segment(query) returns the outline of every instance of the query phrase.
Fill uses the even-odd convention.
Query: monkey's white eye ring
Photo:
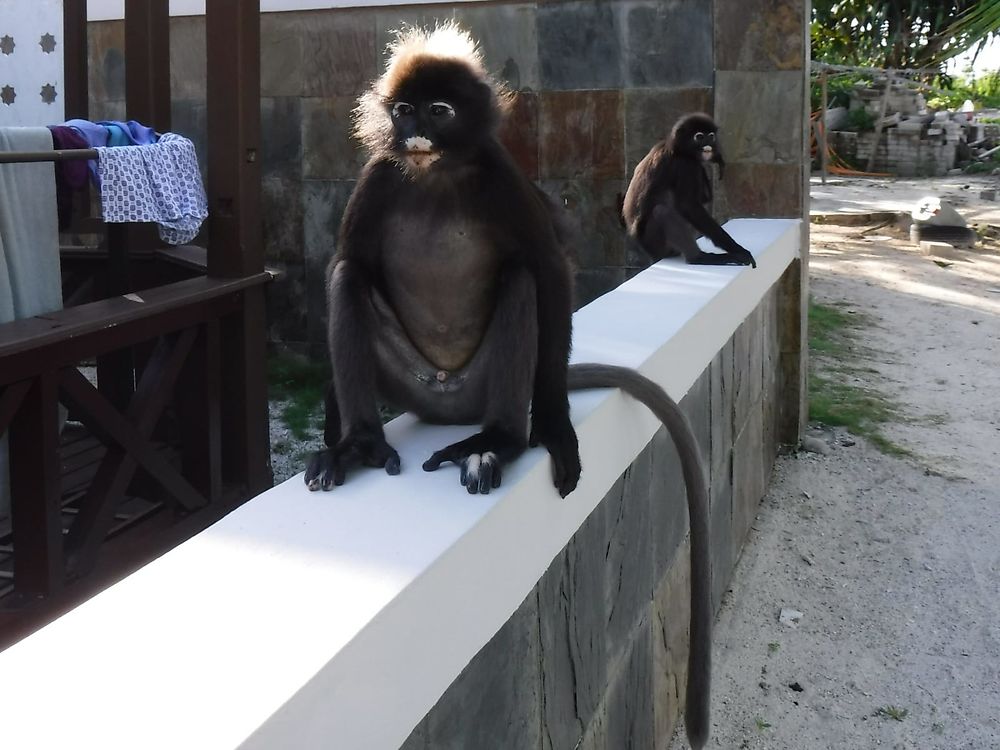
[[[699,131],[694,134],[693,138],[696,143],[702,143],[705,138],[705,133]]]
[[[446,117],[450,118],[455,116],[455,111],[453,106],[446,102],[438,101],[431,104],[429,109],[432,116],[437,117]]]
[[[413,114],[414,108],[411,104],[404,102],[397,102],[393,104],[391,112],[393,117],[407,116]]]

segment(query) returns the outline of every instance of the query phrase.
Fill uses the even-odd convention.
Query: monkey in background
[[[683,255],[687,263],[703,265],[748,265],[757,268],[752,254],[736,242],[713,218],[706,208],[713,198],[712,184],[706,169],[708,163],[718,163],[721,177],[725,167],[715,122],[706,114],[696,113],[683,116],[674,126],[669,137],[655,145],[636,167],[624,198],[623,217],[628,235],[655,261],[670,256]],[[698,233],[707,237],[725,253],[705,253],[695,242]]]
[[[400,456],[386,440],[377,408],[378,399],[433,423],[481,425],[482,431],[433,453],[422,466],[430,472],[449,462],[459,465],[459,480],[469,493],[487,493],[500,485],[503,469],[530,445],[543,445],[551,456],[554,487],[563,498],[575,489],[581,472],[577,435],[570,419],[568,390],[618,386],[651,408],[667,427],[678,448],[687,491],[691,530],[691,637],[686,719],[691,745],[701,749],[709,733],[710,663],[712,613],[707,490],[703,465],[688,420],[661,387],[630,369],[597,364],[568,366],[572,316],[572,275],[567,245],[570,235],[551,201],[521,173],[496,137],[507,94],[487,73],[473,39],[452,23],[431,31],[407,30],[391,45],[386,71],[358,101],[356,133],[370,154],[343,216],[338,249],[328,268],[329,347],[334,375],[326,396],[325,448],[310,457],[304,479],[310,490],[329,490],[345,481],[347,470],[359,465],[382,468],[391,476],[401,473]]]

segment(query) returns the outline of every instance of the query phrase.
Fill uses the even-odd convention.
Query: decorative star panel
[[[55,124],[64,121],[63,30],[63,0],[0,0],[0,126],[26,126]]]

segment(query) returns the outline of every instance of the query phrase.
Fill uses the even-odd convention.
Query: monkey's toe
[[[501,468],[497,455],[491,452],[486,452],[482,454],[472,454],[461,461],[460,483],[467,488],[468,494],[489,494],[491,490],[500,486],[501,480]]]
[[[334,452],[330,449],[325,449],[312,454],[309,459],[304,477],[304,481],[310,491],[327,490],[331,489],[334,483],[333,478],[337,462]]]

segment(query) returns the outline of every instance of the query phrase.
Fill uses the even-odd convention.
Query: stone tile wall
[[[269,290],[270,338],[307,347],[317,356],[325,356],[323,278],[325,265],[335,249],[337,225],[364,157],[350,137],[350,113],[357,96],[378,73],[389,31],[406,23],[430,24],[455,17],[479,39],[489,67],[520,95],[502,136],[524,171],[580,219],[584,241],[577,258],[577,303],[582,304],[612,288],[648,261],[626,247],[617,209],[634,166],[682,113],[698,109],[714,114],[721,124],[728,169],[717,195],[716,215],[721,219],[737,216],[797,217],[803,215],[804,0],[534,0],[292,12],[261,15],[264,231],[268,262],[285,273]],[[206,138],[204,21],[200,17],[171,19],[172,128],[191,137],[203,154]],[[124,41],[121,21],[90,24],[92,117],[124,117]]]
[[[682,710],[686,680],[689,603],[688,515],[677,453],[663,428],[621,476],[510,619],[473,660],[408,738],[403,750],[435,750],[471,748],[516,748],[520,750],[592,750],[665,747]],[[710,470],[710,502],[715,608],[719,607],[777,454],[779,323],[776,284],[720,352],[682,401]]]

